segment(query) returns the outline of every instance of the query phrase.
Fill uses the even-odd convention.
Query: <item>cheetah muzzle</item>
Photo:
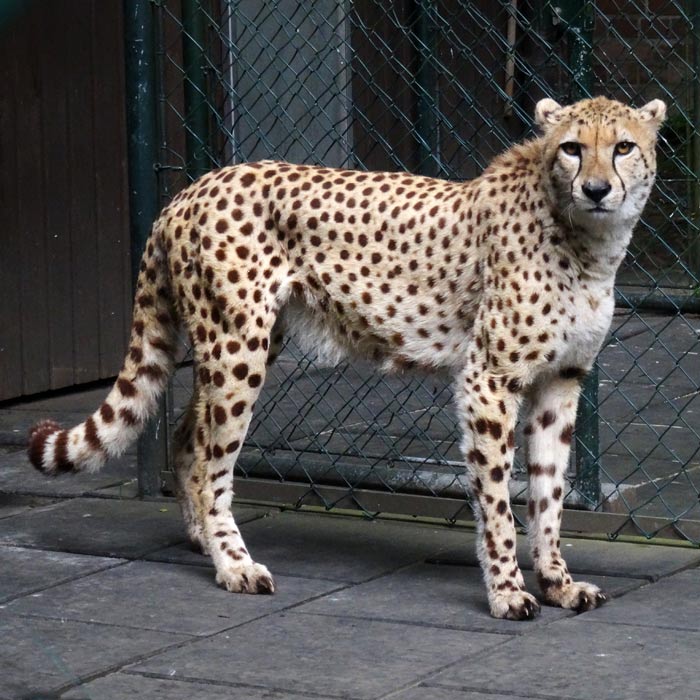
[[[331,363],[350,355],[370,358],[385,371],[413,367],[445,370],[453,377],[462,444],[478,528],[478,552],[493,616],[527,620],[538,614],[539,602],[526,591],[515,553],[516,532],[508,496],[516,422],[522,405],[529,477],[529,539],[543,602],[583,612],[602,604],[606,596],[594,585],[574,581],[561,554],[559,536],[567,464],[581,380],[592,364],[612,320],[614,277],[654,182],[656,133],[665,116],[665,104],[656,99],[638,110],[601,97],[563,107],[548,98],[537,103],[535,117],[543,135],[500,154],[480,177],[468,182],[449,182],[403,173],[371,173],[271,162],[235,165],[207,174],[176,196],[156,221],[140,267],[128,353],[114,387],[97,411],[78,426],[66,431],[50,421],[37,424],[30,437],[29,456],[36,467],[47,474],[100,468],[107,458],[120,454],[138,436],[173,370],[176,333],[184,325],[194,348],[196,378],[193,399],[173,441],[178,494],[190,540],[213,558],[218,584],[231,591],[271,594],[275,586],[268,570],[251,559],[231,513],[233,472],[267,369],[287,332]]]

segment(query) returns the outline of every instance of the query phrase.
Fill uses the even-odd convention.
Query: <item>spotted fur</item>
[[[524,403],[528,454],[530,538],[536,570],[545,602],[582,611],[598,606],[606,597],[595,585],[572,581],[558,545],[567,464],[581,379],[591,366],[612,320],[614,277],[654,181],[656,132],[666,112],[658,99],[638,110],[601,97],[562,107],[548,99],[537,103],[536,119],[544,135],[499,155],[481,177],[469,182],[448,182],[402,173],[371,173],[268,162],[232,166],[207,174],[175,197],[156,222],[141,265],[129,351],[118,379],[103,405],[81,425],[66,431],[47,421],[32,429],[29,452],[33,464],[48,474],[100,467],[106,459],[123,451],[153,412],[172,367],[177,323],[185,325],[192,341],[197,369],[194,397],[174,440],[179,497],[190,538],[214,559],[217,583],[232,591],[270,593],[275,587],[268,570],[251,559],[230,511],[234,465],[250,422],[251,412],[285,328],[329,362],[360,354],[387,369],[442,369],[452,373],[479,536],[478,550],[493,616],[524,620],[538,613],[538,601],[526,591],[515,553],[515,529],[508,496],[516,420]]]

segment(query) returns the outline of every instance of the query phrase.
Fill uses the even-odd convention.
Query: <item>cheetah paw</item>
[[[514,620],[518,621],[534,619],[540,613],[540,606],[537,600],[530,594],[522,590],[518,590],[505,593],[500,593],[492,598],[489,602],[492,616],[496,618]]]
[[[572,610],[578,613],[585,612],[600,607],[609,600],[608,596],[596,585],[584,582],[570,582],[566,584],[562,582],[547,580],[540,577],[540,583],[545,601],[549,604]]]
[[[233,567],[229,567],[222,571],[217,571],[216,579],[217,584],[223,588],[231,592],[235,592],[255,594],[270,594],[274,593],[275,587],[274,581],[268,569],[263,565],[252,562],[248,564]]]

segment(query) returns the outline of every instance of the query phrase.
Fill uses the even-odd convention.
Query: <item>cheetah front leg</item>
[[[517,562],[515,525],[510,506],[508,487],[514,452],[514,432],[520,400],[520,384],[516,378],[487,373],[467,372],[459,380],[456,389],[458,411],[464,432],[463,447],[478,532],[477,551],[486,585],[491,614],[495,617],[516,620],[531,619],[539,613],[539,605],[536,599],[526,591],[523,578]]]
[[[583,582],[574,582],[561,555],[559,537],[567,466],[580,389],[577,379],[559,377],[540,382],[531,389],[527,423],[524,431],[526,436],[529,480],[528,520],[528,536],[537,576],[546,603],[581,612],[595,608],[607,601],[607,596],[595,585]]]

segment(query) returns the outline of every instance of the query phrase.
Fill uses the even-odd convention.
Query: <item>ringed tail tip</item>
[[[57,422],[49,419],[40,421],[30,428],[29,432],[28,455],[31,463],[36,469],[45,474],[56,474],[60,470],[47,469],[44,463],[44,459],[46,443],[49,437],[55,433],[63,431]]]

